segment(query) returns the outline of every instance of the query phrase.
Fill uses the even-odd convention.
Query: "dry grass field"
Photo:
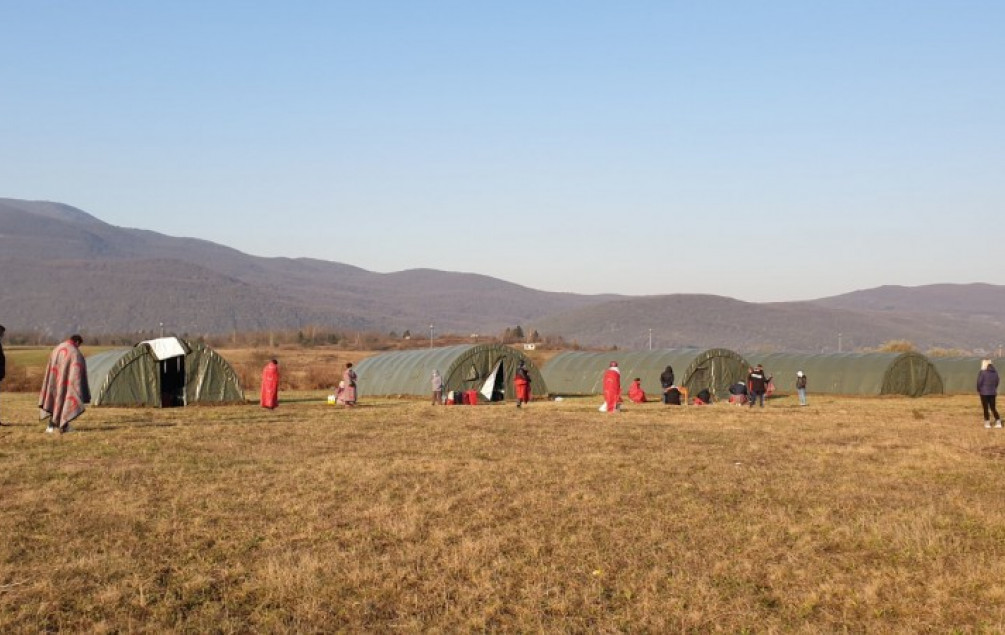
[[[90,408],[65,437],[42,434],[31,393],[0,395],[3,419],[16,425],[0,429],[0,631],[272,632],[281,631],[758,631],[1005,631],[1005,431],[983,429],[976,398],[844,399],[811,395],[811,407],[797,408],[792,397],[775,399],[763,411],[727,406],[671,408],[649,403],[609,415],[595,411],[600,399],[536,402],[521,411],[511,406],[433,407],[422,401],[371,400],[350,411],[326,405],[323,391],[281,394],[280,409],[266,412],[255,405],[167,410]]]

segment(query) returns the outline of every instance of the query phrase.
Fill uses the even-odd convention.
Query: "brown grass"
[[[165,410],[91,409],[79,420],[79,433],[53,438],[35,420],[32,395],[1,395],[2,418],[18,425],[0,429],[0,629],[94,631],[417,631],[421,630],[614,631],[999,631],[1005,628],[1005,513],[1000,492],[1005,466],[1005,432],[983,430],[974,398],[845,399],[817,396],[806,409],[777,398],[765,410],[730,407],[672,408],[648,403],[611,416],[596,412],[597,399],[536,402],[521,411],[511,406],[431,407],[424,402],[375,400],[351,410],[327,406],[319,393],[284,393],[276,412],[249,406]]]

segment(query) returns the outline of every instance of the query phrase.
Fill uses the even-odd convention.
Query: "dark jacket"
[[[661,387],[665,389],[669,387],[674,384],[674,373],[672,367],[668,365],[660,376]]]
[[[667,391],[667,403],[673,405],[681,405],[681,392],[675,387],[673,387]]]
[[[996,395],[999,384],[999,377],[997,372],[993,365],[988,365],[987,369],[980,371],[977,380],[977,390],[979,394],[987,396]]]
[[[754,369],[748,376],[748,382],[751,394],[762,394],[766,392],[768,379],[765,376],[763,369]]]
[[[797,389],[805,389],[807,386],[807,377],[805,375],[796,378],[796,382],[795,384]]]
[[[738,382],[729,386],[729,393],[733,395],[747,395],[747,386],[742,382]]]

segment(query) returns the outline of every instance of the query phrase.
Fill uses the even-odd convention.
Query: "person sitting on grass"
[[[708,388],[704,388],[698,392],[694,400],[694,405],[707,405],[711,404],[712,400],[711,394]]]
[[[682,405],[682,391],[675,385],[671,385],[667,390],[665,394],[666,396],[666,404],[679,406]]]
[[[630,386],[628,392],[628,396],[631,401],[635,403],[644,403],[647,401],[645,393],[641,386],[641,379],[637,377],[633,381]]]
[[[742,381],[738,381],[729,387],[729,404],[742,405],[747,404],[747,385]]]

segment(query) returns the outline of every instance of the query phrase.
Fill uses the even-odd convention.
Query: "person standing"
[[[348,407],[352,407],[356,405],[357,397],[357,375],[353,368],[352,362],[347,362],[342,378],[343,385],[339,394],[338,402]]]
[[[994,428],[1002,428],[1002,422],[996,407],[996,396],[999,383],[999,376],[991,360],[986,359],[981,362],[981,370],[978,375],[977,382],[977,390],[979,394],[983,411],[985,428],[991,428],[991,420],[989,415],[993,414],[995,421]]]
[[[443,381],[441,376],[438,371],[439,370],[433,369],[431,378],[432,396],[432,405],[439,405],[443,403]]]
[[[50,419],[45,432],[52,433],[58,431],[63,434],[72,431],[69,424],[85,411],[85,405],[91,401],[85,359],[79,349],[84,339],[76,333],[66,341],[54,348],[49,357],[39,399],[40,419]]]
[[[275,409],[278,405],[278,392],[280,377],[278,362],[276,359],[272,359],[264,366],[262,374],[261,391],[260,403],[262,408]]]
[[[612,361],[603,376],[603,392],[605,400],[606,412],[612,413],[620,409],[621,392],[620,377],[620,370],[616,361]]]
[[[531,394],[530,386],[531,384],[531,378],[525,364],[524,360],[520,360],[514,376],[514,384],[517,401],[517,407],[520,408],[524,404],[529,403]]]
[[[666,405],[670,403],[669,401],[668,392],[674,384],[675,376],[671,365],[667,365],[665,369],[660,376],[660,381],[662,392],[662,403]]]
[[[796,386],[800,406],[807,406],[807,377],[801,370],[797,371]]]
[[[750,406],[752,409],[756,402],[760,401],[760,407],[764,408],[764,397],[767,390],[767,386],[769,379],[765,377],[765,373],[761,364],[757,364],[750,372],[747,379],[750,402]]]
[[[0,385],[5,377],[5,357],[3,349],[2,342],[0,342]],[[2,325],[0,325],[0,341],[5,333],[5,327]],[[2,422],[2,418],[0,418],[0,426],[6,425]]]

